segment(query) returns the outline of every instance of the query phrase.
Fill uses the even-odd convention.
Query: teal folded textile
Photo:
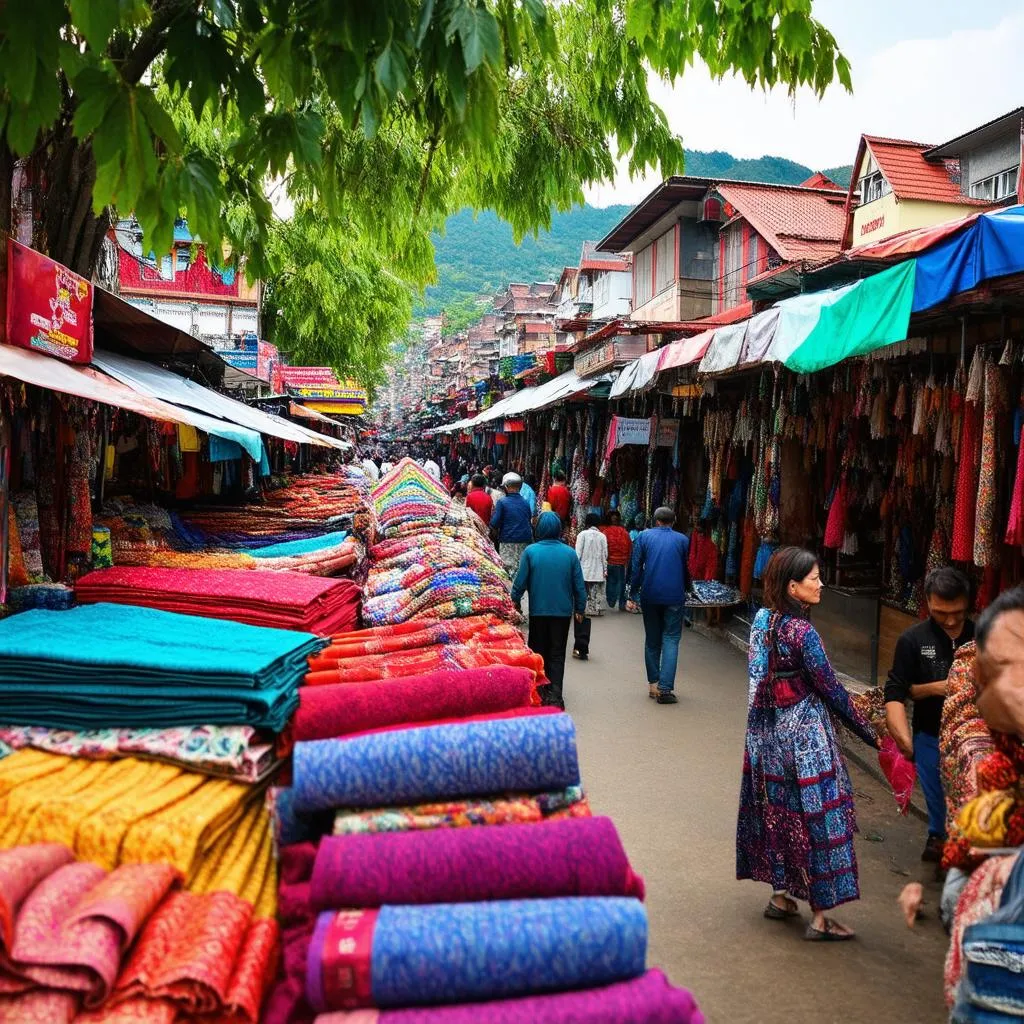
[[[314,537],[299,540],[284,542],[256,548],[245,549],[245,553],[255,558],[270,558],[312,553],[339,545],[348,538],[349,533],[346,529]]]
[[[58,612],[34,610],[0,622],[0,706],[5,724],[78,728],[147,726],[166,727],[200,724],[241,724],[281,731],[297,706],[297,691],[309,656],[326,642],[310,634],[185,615],[129,605],[95,604]]]
[[[532,792],[564,788],[580,782],[574,725],[568,714],[554,714],[403,729],[344,739],[295,743],[293,760],[294,809],[300,813],[343,807],[354,808],[393,806],[424,801],[507,792]]]

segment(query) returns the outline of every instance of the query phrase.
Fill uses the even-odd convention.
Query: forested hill
[[[525,238],[519,247],[514,244],[511,227],[489,211],[475,215],[467,208],[448,218],[445,234],[435,237],[438,284],[427,289],[426,299],[417,313],[422,316],[455,306],[463,306],[481,294],[494,292],[510,281],[556,281],[564,267],[577,264],[583,241],[601,239],[631,208],[623,204],[596,209],[588,205],[553,215],[551,231]],[[766,156],[755,159],[736,159],[724,151],[687,152],[686,174],[701,177],[726,178],[784,184],[798,184],[812,175],[812,169],[782,157]],[[824,170],[825,174],[845,187],[852,169],[848,166]]]

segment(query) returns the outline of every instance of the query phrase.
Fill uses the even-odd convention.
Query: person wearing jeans
[[[673,529],[675,514],[668,506],[656,509],[653,528],[643,531],[634,542],[631,565],[629,610],[635,610],[638,601],[645,626],[645,665],[649,696],[660,704],[674,704],[678,702],[674,688],[687,585],[687,564],[689,545],[687,538]]]
[[[946,833],[945,820],[946,809],[939,764],[939,732],[948,676],[957,649],[974,638],[974,625],[968,617],[971,590],[968,578],[952,567],[941,567],[929,572],[923,584],[929,617],[908,629],[898,638],[884,692],[887,729],[902,753],[915,762],[918,776],[928,809],[928,837],[921,860],[940,862]],[[906,701],[913,704],[912,731],[906,712]]]
[[[601,529],[608,543],[608,567],[606,589],[607,604],[611,608],[618,606],[621,611],[625,611],[627,598],[627,569],[630,560],[632,544],[629,534],[622,525],[620,514],[613,510],[609,515],[609,525]]]

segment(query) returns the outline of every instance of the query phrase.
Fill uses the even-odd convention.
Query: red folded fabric
[[[76,583],[76,597],[80,603],[106,602],[138,605],[187,614],[228,619],[256,625],[307,631],[328,635],[340,629],[348,629],[357,625],[361,590],[352,580],[324,578],[303,573],[256,569],[250,571],[119,566],[87,573]]]
[[[296,742],[338,737],[387,726],[501,711],[529,704],[533,685],[533,673],[521,668],[494,667],[459,671],[438,671],[394,680],[335,684],[307,687],[300,689],[300,704],[293,721],[292,731]]]

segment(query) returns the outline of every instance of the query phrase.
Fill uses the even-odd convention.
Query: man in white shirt
[[[364,474],[371,484],[376,484],[379,480],[380,476],[380,472],[372,458],[367,456],[363,458],[361,463]]]
[[[441,471],[439,466],[432,458],[428,457],[423,465],[424,471],[435,480],[440,482],[441,476]]]

